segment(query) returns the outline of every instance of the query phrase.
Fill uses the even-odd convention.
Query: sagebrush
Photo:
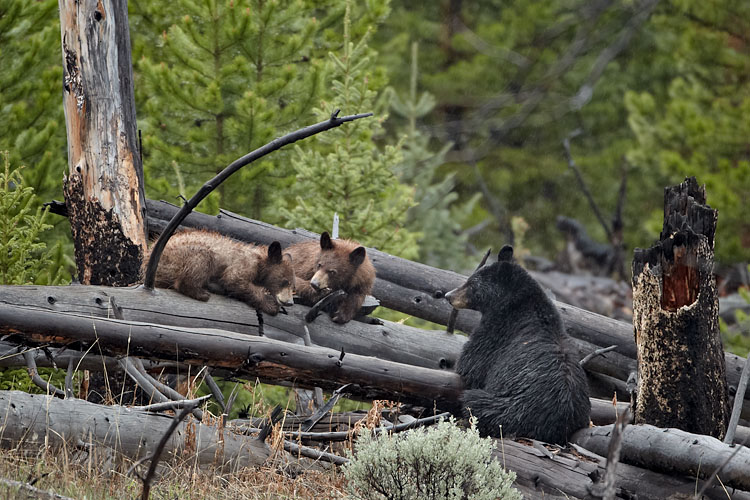
[[[452,419],[440,421],[435,427],[412,430],[405,434],[374,437],[371,431],[364,429],[356,444],[356,452],[344,469],[345,476],[349,481],[349,490],[354,497],[369,500],[412,500],[423,499],[460,500],[520,500],[523,496],[511,486],[515,478],[515,473],[503,469],[501,465],[492,455],[493,439],[479,437],[473,418],[469,429],[460,429]]]

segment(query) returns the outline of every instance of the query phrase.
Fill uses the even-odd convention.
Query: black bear
[[[202,230],[186,230],[173,235],[166,244],[157,269],[155,286],[165,288],[173,288],[183,294],[201,301],[207,301],[211,292],[233,297],[267,314],[276,315],[282,306],[292,304],[295,280],[290,254],[283,254],[279,242],[275,241],[270,246],[254,245],[238,241],[218,233]],[[142,272],[145,272],[149,254],[144,259]]]
[[[513,258],[513,248],[507,245],[499,252],[497,262],[477,270],[464,285],[449,292],[446,297],[455,308],[466,308],[481,311],[481,322],[464,346],[457,364],[457,370],[466,388],[461,398],[466,414],[476,416],[480,433],[492,436],[513,436],[526,437],[552,443],[564,444],[573,432],[589,425],[590,403],[585,373],[569,346],[569,340],[557,309],[539,285]]]
[[[333,291],[342,290],[347,293],[330,307],[331,319],[338,323],[346,323],[357,315],[366,297],[371,291],[375,280],[376,272],[363,246],[352,240],[333,240],[325,231],[318,242],[312,240],[292,245],[287,249],[292,258],[296,280],[296,292],[304,304],[311,306]]]

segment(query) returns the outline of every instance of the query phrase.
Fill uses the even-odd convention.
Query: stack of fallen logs
[[[0,365],[26,363],[22,356],[13,356],[21,347],[46,346],[31,352],[39,365],[52,359],[81,368],[107,367],[110,372],[125,369],[124,355],[164,361],[157,369],[196,373],[203,366],[211,367],[213,375],[251,379],[332,391],[344,385],[350,397],[366,400],[387,399],[426,409],[427,417],[438,411],[455,411],[462,384],[452,369],[466,337],[441,331],[427,331],[385,321],[380,326],[362,323],[334,324],[324,314],[309,324],[304,321],[308,308],[295,304],[286,315],[265,318],[264,336],[259,338],[256,314],[241,303],[215,295],[205,304],[166,290],[74,286],[66,287],[0,287],[0,334],[4,335]],[[616,344],[615,350],[591,359],[586,365],[593,398],[592,428],[578,432],[569,448],[549,447],[536,442],[505,440],[496,452],[505,465],[516,472],[518,486],[532,498],[596,498],[601,493],[605,478],[605,458],[617,411],[611,399],[629,400],[627,381],[636,368],[632,326],[559,303],[561,314],[582,358],[601,348]],[[731,448],[710,437],[632,424],[624,429],[619,466],[608,473],[615,478],[617,498],[666,498],[676,493],[692,495],[710,481],[703,495],[708,498],[750,498],[750,450],[741,446]],[[95,420],[93,440],[125,452],[126,443],[114,443],[110,425],[119,424],[118,437],[125,434],[143,454],[161,437],[154,422],[169,422],[169,418],[115,405],[104,411],[101,406],[70,399],[49,401],[54,396],[36,396],[0,392],[0,417],[3,440],[22,439],[8,430],[27,428],[31,419],[41,426],[28,436],[71,436],[64,426],[83,427]],[[442,295],[464,281],[465,276],[392,257],[376,250],[368,250],[379,274],[373,293],[383,306],[440,324],[447,324],[451,309]],[[264,443],[204,418],[204,422],[188,421],[173,435],[170,452],[185,448],[185,435],[198,435],[205,441],[191,442],[192,449],[208,463],[231,466],[260,463],[269,455]],[[284,230],[223,212],[217,218],[193,212],[183,225],[212,228],[241,240],[266,244],[275,239],[286,245],[314,235]],[[178,209],[166,203],[148,202],[149,227],[157,233]],[[736,387],[745,360],[726,354],[728,383]],[[479,316],[462,310],[457,321],[458,330],[471,331]],[[735,441],[743,442],[750,431],[740,426]],[[750,415],[750,400],[744,400],[743,415]],[[304,345],[306,325],[312,345]],[[146,436],[143,429],[155,429]]]

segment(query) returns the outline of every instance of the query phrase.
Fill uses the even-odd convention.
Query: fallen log
[[[527,499],[565,498],[570,499],[590,499],[601,498],[599,494],[603,482],[606,462],[604,457],[577,446],[552,452],[530,445],[524,441],[518,442],[506,439],[498,442],[493,455],[509,469],[517,474],[515,485],[522,491]],[[620,463],[615,471],[616,479],[616,499],[660,500],[681,498],[692,499],[697,489],[700,490],[703,482],[687,475],[668,475],[628,464]],[[727,493],[718,484],[704,492],[704,499],[724,500],[728,498]],[[734,500],[750,500],[750,493],[734,490],[731,497]]]
[[[135,460],[151,455],[172,420],[171,416],[134,410],[121,406],[104,406],[77,399],[52,399],[52,396],[28,394],[20,391],[0,391],[0,442],[7,447],[15,447],[19,445],[37,450],[44,447],[93,450],[91,448],[101,448],[117,452]],[[194,461],[201,465],[216,465],[234,470],[242,467],[262,465],[271,453],[268,446],[254,437],[237,435],[216,426],[191,421],[181,423],[168,441],[164,451],[172,457]]]
[[[334,390],[346,383],[352,384],[347,390],[353,397],[366,400],[389,399],[431,408],[435,405],[449,411],[455,410],[455,403],[461,390],[460,378],[453,372],[413,366],[321,347],[293,344],[264,337],[256,337],[220,330],[183,328],[104,318],[94,318],[79,314],[53,312],[42,309],[0,304],[0,334],[14,335],[30,343],[60,346],[78,344],[81,348],[95,344],[106,355],[128,355],[182,362],[189,365],[218,367],[233,371],[236,375],[277,382],[282,381],[306,388],[320,387],[327,390]]]
[[[372,294],[386,307],[439,324],[447,325],[452,308],[443,298],[445,293],[463,283],[467,277],[455,272],[438,269],[419,263],[396,257],[368,247],[368,252],[377,270],[377,277]],[[573,337],[600,347],[618,345],[615,351],[634,361],[637,357],[632,324],[616,320],[560,302],[556,302],[568,333]],[[218,216],[212,216],[196,212],[191,213],[182,224],[187,227],[199,227],[208,228],[247,242],[269,244],[276,239],[284,246],[320,236],[305,230],[288,230],[240,216],[223,210]],[[149,230],[158,234],[179,208],[162,201],[146,200]],[[724,352],[728,384],[736,389],[745,359],[729,353]],[[473,311],[461,311],[455,327],[466,332],[472,332],[478,323],[480,315]],[[742,418],[750,418],[750,395],[747,396]]]
[[[731,447],[710,436],[693,434],[675,428],[663,429],[644,424],[627,426],[623,432],[623,439],[620,458],[622,462],[672,474],[676,473],[687,476],[707,478],[718,472],[718,477],[725,486],[742,490],[750,490],[750,449],[743,447]],[[586,449],[598,454],[606,454],[613,425],[580,430],[571,437],[572,441]],[[731,460],[726,460],[735,452]]]
[[[207,303],[191,299],[171,290],[158,289],[150,293],[137,287],[106,288],[76,285],[64,287],[28,286],[0,286],[0,303],[20,307],[35,307],[57,312],[72,312],[94,317],[113,317],[112,304],[122,311],[122,317],[135,321],[196,328],[214,328],[251,335],[258,335],[256,313],[243,303],[214,294]],[[383,320],[383,325],[371,325],[354,321],[341,325],[334,323],[324,314],[311,323],[305,323],[304,317],[309,309],[301,304],[287,308],[288,315],[265,316],[265,334],[268,338],[301,344],[305,325],[309,328],[312,344],[350,353],[376,357],[400,363],[438,369],[453,368],[467,337],[440,331],[427,331]],[[592,378],[591,373],[598,373],[625,381],[630,372],[635,370],[635,361],[613,351],[594,359],[585,367],[589,372],[593,395],[609,399],[617,392],[618,398],[628,398],[627,391],[610,379],[602,377]],[[597,347],[582,340],[574,340],[580,358],[594,351]]]

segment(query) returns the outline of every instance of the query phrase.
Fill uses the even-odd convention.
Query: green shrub
[[[491,456],[494,441],[479,436],[472,419],[470,429],[459,429],[452,418],[428,429],[415,429],[403,435],[386,435],[376,438],[367,430],[360,435],[356,444],[356,453],[349,464],[344,467],[344,473],[349,482],[350,492],[357,498],[369,500],[413,500],[424,499],[519,500],[523,497],[512,485],[516,475],[502,468],[499,462]]]

